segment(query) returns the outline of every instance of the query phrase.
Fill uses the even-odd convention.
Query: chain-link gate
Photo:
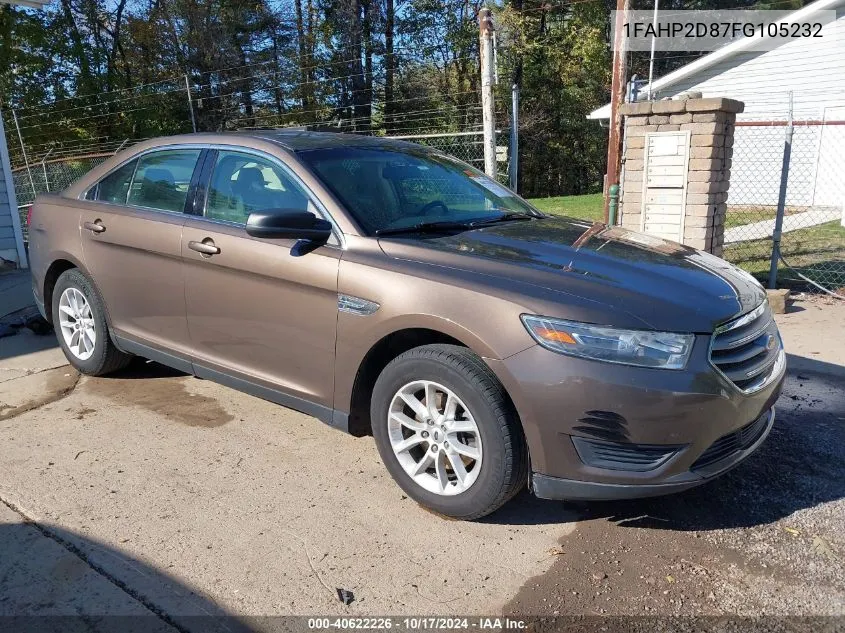
[[[781,116],[764,120],[739,120],[736,124],[725,230],[724,258],[746,269],[764,282],[777,280],[781,285],[806,287],[836,292],[845,287],[845,156],[845,107],[826,107],[822,119],[792,120],[791,95],[783,101],[784,110]]]

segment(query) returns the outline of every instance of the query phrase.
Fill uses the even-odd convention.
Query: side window
[[[87,194],[85,199],[90,199],[120,204],[125,204],[131,181],[137,161],[133,160],[105,177],[94,187]]]
[[[158,151],[141,157],[129,191],[128,204],[179,213],[183,212],[192,175],[200,153],[199,149],[184,150],[180,149]]]
[[[303,189],[288,176],[279,166],[268,160],[252,155],[229,151],[220,151],[213,172],[209,188],[205,214],[207,218],[245,224],[250,213],[263,210],[277,209],[309,211],[309,200]]]

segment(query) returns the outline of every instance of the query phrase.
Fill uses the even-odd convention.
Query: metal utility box
[[[683,242],[684,234],[684,220],[686,207],[687,175],[689,161],[690,131],[669,131],[667,132],[651,132],[646,134],[644,143],[641,230],[648,234],[678,242]]]

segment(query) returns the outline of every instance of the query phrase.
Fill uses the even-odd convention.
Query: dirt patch
[[[575,532],[563,541],[559,558],[549,573],[528,583],[504,609],[504,615],[699,615],[717,615],[725,613],[714,590],[720,574],[713,570],[740,568],[744,574],[776,573],[775,569],[749,569],[747,562],[732,551],[720,551],[710,548],[700,534],[681,533],[620,526],[604,518],[581,521]],[[660,520],[655,517],[641,517],[645,519]]]
[[[76,420],[83,420],[88,415],[96,412],[96,410],[88,407],[80,407],[74,408],[72,407],[65,410],[66,412],[71,414]]]
[[[22,391],[25,396],[24,401],[12,405],[0,401],[0,421],[10,419],[59,400],[65,397],[73,391],[79,380],[80,376],[78,372],[69,366],[66,366],[20,377],[4,383],[4,390],[11,390],[10,385],[15,387],[15,398],[20,397]],[[32,395],[26,396],[27,392]],[[4,396],[0,393],[0,398]]]
[[[136,406],[189,426],[212,427],[219,427],[235,419],[215,399],[191,392],[187,388],[195,378],[149,363],[139,366],[135,366],[112,377],[86,379],[81,388],[84,393],[103,397],[123,406]]]

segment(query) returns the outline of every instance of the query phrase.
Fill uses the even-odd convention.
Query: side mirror
[[[251,213],[248,218],[245,229],[248,235],[255,237],[269,239],[287,239],[304,240],[317,243],[325,243],[331,235],[332,225],[327,221],[307,211],[273,209],[264,211]]]

